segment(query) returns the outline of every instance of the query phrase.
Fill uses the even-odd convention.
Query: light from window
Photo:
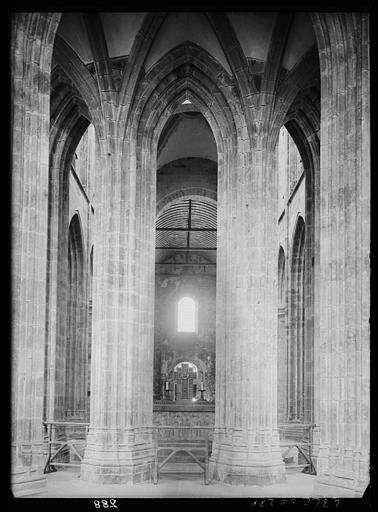
[[[195,332],[195,302],[192,298],[188,297],[184,297],[179,300],[178,305],[178,332]]]
[[[181,362],[177,364],[174,368],[174,372],[179,372],[177,371],[183,370],[183,366],[189,371],[191,368],[193,371],[193,373],[198,374],[198,369],[196,365],[195,364],[188,361],[186,362]]]

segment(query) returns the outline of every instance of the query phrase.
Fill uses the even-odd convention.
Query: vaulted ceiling
[[[178,251],[188,254],[194,252],[209,261],[215,263],[216,259],[217,235],[216,236],[217,222],[217,207],[215,202],[206,198],[201,199],[191,197],[175,201],[170,204],[158,215],[156,223],[156,261],[159,263],[164,261]]]
[[[228,12],[221,15],[202,12],[168,12],[159,14],[158,27],[144,58],[143,66],[146,73],[165,55],[174,48],[187,41],[194,43],[210,54],[231,77],[239,72],[237,67],[247,64],[250,69],[250,75],[257,85],[263,74],[265,68],[275,66],[275,59],[279,60],[282,71],[280,76],[284,81],[284,75],[294,68],[313,47],[316,51],[316,41],[309,14],[297,12],[283,14],[272,12]],[[68,45],[87,68],[94,74],[93,62],[105,59],[111,63],[113,73],[122,72],[138,45],[138,39],[145,37],[150,13],[127,12],[75,13],[63,13],[57,34]],[[187,111],[174,115],[168,122],[160,139],[158,153],[158,168],[176,159],[188,157],[197,157],[217,161],[217,154],[213,134],[204,117],[192,110],[188,104]],[[244,55],[245,63],[234,58],[234,63],[230,62],[230,55],[235,55],[235,44]],[[92,54],[100,49],[100,54]]]
[[[220,40],[206,14],[201,12],[169,12],[165,17],[152,44],[145,62],[145,70],[149,69],[167,52],[184,41],[192,41],[212,55],[224,68],[231,75],[230,66]],[[246,58],[263,63],[266,62],[277,16],[275,12],[231,12],[227,15]],[[108,58],[112,59],[128,56],[147,13],[127,12],[105,12],[99,13],[100,25],[106,42]],[[286,47],[283,62],[283,67],[288,70],[292,69],[301,58],[316,42],[309,15],[305,13],[298,12],[293,14],[290,31],[285,43]],[[90,37],[85,19],[86,14],[76,13],[63,13],[58,33],[71,47],[85,64],[93,63],[94,57],[91,50]]]
[[[304,131],[310,123],[315,132],[319,121],[319,69],[316,40],[309,14],[298,12],[234,12],[224,13],[186,12],[151,13],[135,12],[104,12],[100,13],[63,13],[56,38],[58,51],[53,57],[52,89],[54,93],[52,112],[59,111],[66,88],[71,88],[71,102],[80,113],[88,118],[85,110],[91,101],[82,102],[80,96],[81,83],[85,82],[99,98],[96,83],[101,84],[105,102],[109,84],[119,92],[128,79],[128,72],[136,80],[145,78],[148,71],[153,76],[159,66],[153,67],[180,44],[183,52],[189,52],[190,42],[205,51],[217,64],[217,79],[228,87],[239,87],[246,104],[250,108],[249,97],[261,91],[270,96],[274,87],[280,87],[280,101],[287,101],[289,106],[284,123],[296,124],[299,111],[307,113],[299,115]],[[171,248],[178,247],[179,255],[188,248],[192,250],[200,246],[208,249],[198,253],[208,261],[214,263],[216,259],[216,233],[212,230],[216,225],[216,205],[210,202],[187,197],[170,206],[164,213],[160,213],[157,222],[157,262],[172,256]],[[158,178],[160,169],[176,168],[187,158],[216,165],[218,158],[214,136],[207,119],[189,102],[178,107],[168,119],[160,135],[157,151]],[[205,224],[190,231],[190,216],[199,213],[204,216]],[[79,66],[81,70],[74,81],[70,76]],[[212,217],[205,216],[210,210]]]
[[[184,112],[172,116],[166,124],[160,137],[158,149],[158,168],[174,160],[187,157],[196,157],[211,160],[217,163],[217,150],[213,134],[210,127],[204,117],[199,112]]]

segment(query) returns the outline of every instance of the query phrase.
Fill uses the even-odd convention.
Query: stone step
[[[43,493],[46,491],[46,479],[45,475],[41,474],[35,474],[27,472],[22,472],[25,474],[18,472],[17,476],[12,475],[12,490],[14,497],[21,497]]]

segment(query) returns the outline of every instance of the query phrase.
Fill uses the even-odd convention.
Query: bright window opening
[[[174,372],[180,372],[178,371],[187,372],[192,372],[196,374],[198,374],[198,369],[196,365],[190,362],[180,362],[182,363],[178,363],[174,368]]]
[[[195,302],[192,298],[188,297],[184,297],[179,300],[178,305],[178,332],[195,332],[195,316],[196,311]]]

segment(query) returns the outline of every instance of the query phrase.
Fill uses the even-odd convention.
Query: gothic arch
[[[302,216],[298,216],[296,226],[294,231],[291,255],[291,271],[290,324],[289,368],[289,419],[296,421],[304,421],[304,357],[305,348],[304,331],[305,313],[304,294],[305,272],[305,223]]]
[[[77,91],[80,98],[84,103],[91,120],[95,127],[100,138],[104,128],[103,123],[103,114],[101,106],[100,95],[96,81],[87,68],[67,43],[58,34],[55,39],[54,52],[54,56],[58,64],[66,76],[66,79],[73,89]]]
[[[87,387],[86,368],[86,338],[85,334],[86,328],[85,275],[85,255],[81,223],[79,214],[75,212],[69,224],[68,247],[68,290],[67,313],[67,327],[65,373],[65,417],[70,418],[84,418],[86,414]]]
[[[125,137],[123,156],[124,166],[134,172],[137,182],[144,184],[144,195],[136,194],[132,196],[133,207],[141,212],[142,220],[137,226],[136,251],[140,239],[145,241],[143,252],[134,273],[134,278],[140,282],[145,282],[146,269],[154,270],[154,234],[156,209],[155,194],[153,186],[157,169],[157,150],[158,142],[164,126],[170,116],[182,108],[182,102],[189,97],[192,104],[191,109],[202,113],[209,124],[216,142],[218,154],[218,197],[221,211],[217,210],[223,221],[221,227],[223,235],[232,229],[227,226],[233,222],[231,211],[233,206],[231,201],[225,201],[226,191],[238,180],[238,171],[247,160],[245,153],[249,150],[249,141],[240,139],[247,130],[238,98],[231,82],[221,66],[214,61],[206,52],[189,42],[172,50],[159,61],[140,82],[134,97],[134,103],[131,107],[133,113]],[[147,309],[153,311],[154,290],[147,289],[141,293],[150,299],[150,305]],[[224,305],[220,300],[217,306],[217,314],[223,319],[222,309]],[[227,369],[216,366],[216,370],[222,377]],[[217,346],[217,354],[226,348],[224,342]],[[228,358],[223,357],[225,366]],[[130,216],[129,221],[134,222]]]
[[[286,258],[284,249],[280,245],[278,255],[278,280],[277,335],[277,413],[278,423],[285,423],[287,420],[287,378],[288,380],[287,363],[287,293]]]
[[[304,167],[305,177],[305,210],[304,214],[306,231],[304,255],[305,267],[304,303],[306,314],[304,329],[304,335],[306,346],[306,366],[311,370],[304,373],[304,384],[306,391],[304,399],[306,421],[317,421],[318,416],[314,406],[315,383],[314,381],[315,369],[319,347],[319,341],[315,334],[315,327],[319,313],[320,295],[319,281],[320,277],[320,256],[319,252],[320,230],[320,145],[319,137],[320,123],[320,111],[316,111],[310,116],[306,116],[306,110],[297,109],[291,112],[285,125],[293,139],[300,153]],[[309,111],[314,107],[306,101]]]
[[[155,129],[156,123],[152,125],[152,119],[156,120],[169,107],[168,117],[178,107],[185,98],[181,98],[187,89],[192,96],[195,109],[200,110],[208,121],[208,115],[212,113],[212,118],[220,119],[220,114],[231,122],[231,132],[234,126],[233,115],[242,113],[237,96],[235,96],[232,86],[232,82],[222,66],[218,63],[204,50],[192,42],[185,42],[170,51],[157,62],[140,83],[138,89],[139,105],[134,106],[134,115],[130,124],[138,134],[142,134],[142,127],[152,129],[157,140],[160,135],[160,130]],[[209,122],[215,136],[218,134],[217,123]],[[157,110],[156,115],[152,117],[151,110],[152,105]],[[165,118],[160,121],[161,126],[165,124]],[[220,150],[218,136],[218,152]],[[217,99],[213,97],[217,92]],[[146,123],[148,117],[150,122]],[[228,114],[229,110],[233,114]]]
[[[286,259],[284,250],[281,245],[279,249],[278,260],[278,306],[283,307],[286,302],[286,292],[285,279],[285,275],[286,267],[285,269]]]
[[[47,268],[48,290],[47,298],[49,318],[47,336],[47,354],[46,363],[47,367],[54,368],[54,377],[55,385],[53,392],[54,396],[47,396],[48,409],[48,418],[59,418],[63,415],[64,379],[64,352],[67,324],[67,311],[66,304],[68,299],[67,294],[66,278],[68,270],[67,254],[69,242],[69,176],[72,159],[77,146],[89,125],[89,120],[81,115],[72,99],[71,91],[68,91],[68,97],[60,104],[63,109],[62,115],[57,108],[50,133],[49,197],[48,222],[48,251]],[[65,107],[71,105],[70,109]]]

